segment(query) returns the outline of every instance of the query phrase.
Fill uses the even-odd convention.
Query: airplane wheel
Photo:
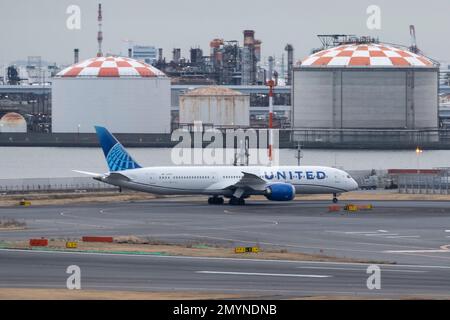
[[[208,200],[208,204],[217,204],[219,205],[224,203],[224,199],[221,197],[209,197]]]
[[[242,198],[237,198],[233,197],[231,198],[230,199],[229,204],[232,205],[243,205],[245,204],[245,200]]]

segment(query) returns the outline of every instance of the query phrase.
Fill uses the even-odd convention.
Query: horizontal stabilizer
[[[89,172],[85,171],[73,170],[71,171],[79,173],[86,175],[97,177],[100,177],[104,175],[102,174]]]

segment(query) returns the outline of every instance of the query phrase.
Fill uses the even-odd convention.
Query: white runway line
[[[328,267],[295,267],[298,269],[302,269],[323,270],[332,270],[353,271],[359,271],[365,274],[367,269],[365,268],[348,268]],[[427,271],[415,270],[405,270],[387,269],[382,267],[384,266],[380,266],[382,272],[390,272],[419,273],[427,273]]]
[[[329,275],[319,275],[297,274],[288,274],[266,273],[259,273],[237,272],[232,272],[212,271],[197,271],[194,273],[207,274],[212,274],[233,275],[237,275],[256,276],[277,277],[294,277],[315,278],[329,278],[333,276]]]
[[[431,249],[429,250],[392,250],[382,251],[385,253],[450,253],[450,250],[444,249]]]
[[[394,239],[395,238],[420,238],[420,236],[418,235],[406,235],[404,236],[388,236],[385,238],[390,238]]]
[[[363,234],[366,236],[380,236],[384,237],[391,236],[399,236],[399,234],[397,233],[377,233],[375,234]]]

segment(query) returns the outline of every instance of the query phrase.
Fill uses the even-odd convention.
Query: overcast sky
[[[262,57],[272,55],[281,56],[286,42],[294,45],[296,59],[304,58],[312,48],[321,46],[315,34],[328,33],[338,33],[375,36],[386,42],[410,45],[409,24],[415,24],[418,45],[428,56],[443,61],[450,61],[450,0],[413,1],[409,0],[322,0],[318,1],[286,0],[158,0],[103,0],[103,51],[118,54],[124,49],[123,40],[131,40],[138,44],[153,45],[164,48],[164,55],[170,59],[172,47],[181,47],[183,57],[189,57],[189,47],[200,46],[208,55],[210,39],[217,38],[242,41],[244,29],[255,29],[257,38],[262,40]],[[97,0],[0,0],[0,64],[37,55],[48,61],[67,64],[73,61],[73,48],[80,48],[80,59],[93,57],[96,53],[97,11]],[[70,15],[65,12],[69,5],[78,5],[81,10],[81,30],[69,30],[65,24]],[[366,23],[369,16],[366,12],[369,5],[378,5],[381,10],[381,30],[368,30]]]

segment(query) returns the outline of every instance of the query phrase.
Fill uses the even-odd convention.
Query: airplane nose
[[[352,178],[351,180],[353,181],[351,182],[352,186],[351,190],[357,190],[359,187],[358,183]]]

